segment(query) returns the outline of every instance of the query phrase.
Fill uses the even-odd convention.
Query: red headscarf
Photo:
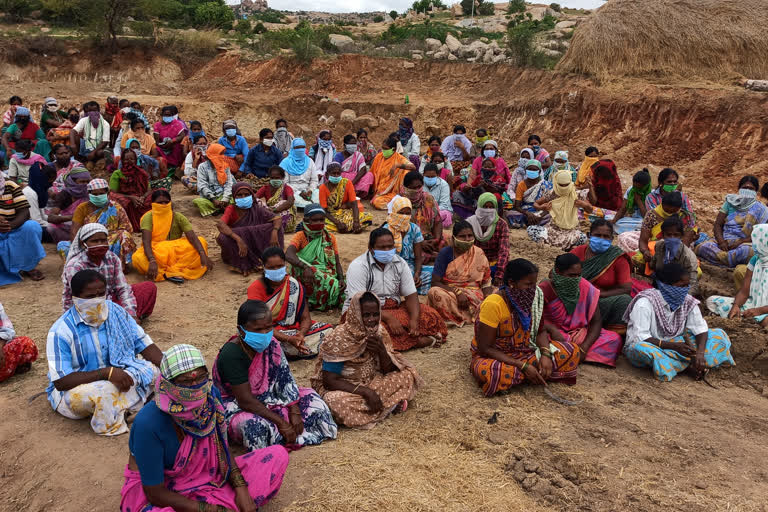
[[[595,206],[606,209],[613,210],[618,210],[623,202],[622,186],[617,172],[617,168],[614,162],[608,159],[602,159],[592,165],[592,181],[597,199]]]
[[[141,196],[147,193],[149,186],[149,174],[142,168],[133,163],[129,164],[126,162],[124,157],[127,151],[134,151],[130,149],[123,150],[123,157],[121,160],[121,168],[123,176],[120,180],[120,188],[119,193],[126,195],[130,195]]]

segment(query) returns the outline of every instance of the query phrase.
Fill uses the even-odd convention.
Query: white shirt
[[[417,293],[412,273],[405,260],[396,255],[392,261],[381,269],[369,251],[366,252],[351,262],[347,270],[346,279],[346,298],[343,311],[346,311],[349,306],[351,299],[357,293],[369,291],[377,295],[382,305],[387,298],[394,299],[399,305],[401,298]]]
[[[445,210],[446,211],[453,212],[451,201],[450,185],[445,181],[439,177],[437,179],[437,184],[431,188],[425,185],[425,190],[434,198],[438,205],[438,207],[441,211]]]
[[[110,139],[110,127],[106,120],[102,117],[100,119],[100,127],[102,132],[100,140],[97,136],[99,127],[95,128],[92,125],[89,127],[91,138],[85,138],[86,132],[86,124],[90,125],[90,118],[86,117],[80,119],[74,128],[74,129],[86,143],[85,147],[88,150],[92,150],[102,142],[106,142],[109,143]]]
[[[194,151],[189,151],[185,157],[184,168],[184,175],[188,177],[192,176],[196,177],[197,173],[197,169],[193,166],[194,156]]]
[[[285,183],[293,189],[294,195],[298,195],[308,190],[313,191],[319,188],[317,171],[314,161],[310,160],[310,163],[307,169],[303,174],[296,176],[286,172]]]
[[[37,193],[33,189],[26,185],[22,190],[22,192],[26,198],[29,204],[30,219],[38,223],[44,228],[48,226],[47,216],[39,206],[39,201]]]
[[[681,335],[687,328],[693,332],[694,336],[708,331],[708,326],[702,315],[698,306],[692,308],[688,315],[683,329],[671,337],[665,337],[661,335],[654,309],[649,299],[641,296],[633,306],[628,324],[624,349],[625,355],[629,348],[638,342],[642,342],[650,338],[655,338],[662,341],[668,341],[673,337]],[[674,315],[668,304],[664,303],[662,312],[668,320]]]
[[[407,143],[403,147],[403,151],[402,153],[406,158],[412,155],[419,156],[421,146],[419,137],[414,133],[413,133]]]

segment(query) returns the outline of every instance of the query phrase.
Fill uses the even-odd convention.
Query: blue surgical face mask
[[[526,170],[526,177],[529,179],[535,179],[539,178],[540,174],[540,171],[536,170]]]
[[[291,155],[294,159],[298,159],[303,157],[304,155],[305,157],[305,149],[303,148],[295,148],[291,150]]]
[[[485,158],[492,158],[496,156],[496,150],[483,150],[483,154]]]
[[[342,178],[341,176],[328,176],[328,181],[332,184],[339,184]]]
[[[345,148],[347,152],[351,154],[356,152],[357,150],[357,145],[355,144],[345,144]]]
[[[436,177],[424,177],[424,182],[427,187],[434,187],[437,183],[438,178]]]
[[[254,196],[250,195],[246,197],[237,198],[235,199],[235,203],[238,208],[245,209],[249,209],[252,207],[253,203],[253,197]]]
[[[237,132],[237,130],[233,128],[229,128],[231,129],[226,129],[225,132],[226,136],[231,138],[236,136]]]
[[[89,194],[89,200],[94,206],[98,207],[102,207],[106,205],[108,201],[108,194],[103,194],[97,195]]]
[[[270,345],[273,335],[273,329],[265,333],[259,333],[247,331],[241,325],[240,328],[244,334],[242,337],[243,341],[257,352],[261,353]]]
[[[174,121],[174,116],[162,116],[162,121],[167,124],[168,123],[170,123]]]
[[[589,239],[590,248],[593,252],[598,254],[603,253],[609,249],[612,244],[612,240],[608,239],[598,238],[600,237],[591,236]]]
[[[282,282],[286,275],[286,268],[287,267],[283,266],[277,269],[265,269],[264,274],[265,278],[273,282]]]
[[[534,153],[534,155],[538,154],[541,148],[539,145],[532,145],[532,149]]]
[[[396,250],[394,248],[390,250],[374,250],[374,259],[378,262],[383,264],[387,264],[391,262],[394,258],[396,254]]]
[[[189,134],[189,138],[194,141],[195,138],[199,136],[205,136],[205,131],[203,130],[199,131],[190,131]]]
[[[16,152],[14,153],[17,158],[23,158],[25,157],[25,153],[23,152]]]

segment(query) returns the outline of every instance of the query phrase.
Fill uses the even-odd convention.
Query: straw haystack
[[[768,79],[768,0],[609,0],[606,4],[578,27],[566,54],[557,67],[561,71],[582,73],[602,78],[617,76],[651,76],[688,77],[722,81],[741,76],[754,79]]]

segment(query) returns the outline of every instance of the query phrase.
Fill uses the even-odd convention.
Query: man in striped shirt
[[[19,185],[10,180],[0,170],[0,286],[15,283],[21,280],[22,275],[28,276],[35,281],[43,280],[44,276],[36,267],[46,254],[41,244],[42,230],[41,225],[30,219],[29,205]]]

